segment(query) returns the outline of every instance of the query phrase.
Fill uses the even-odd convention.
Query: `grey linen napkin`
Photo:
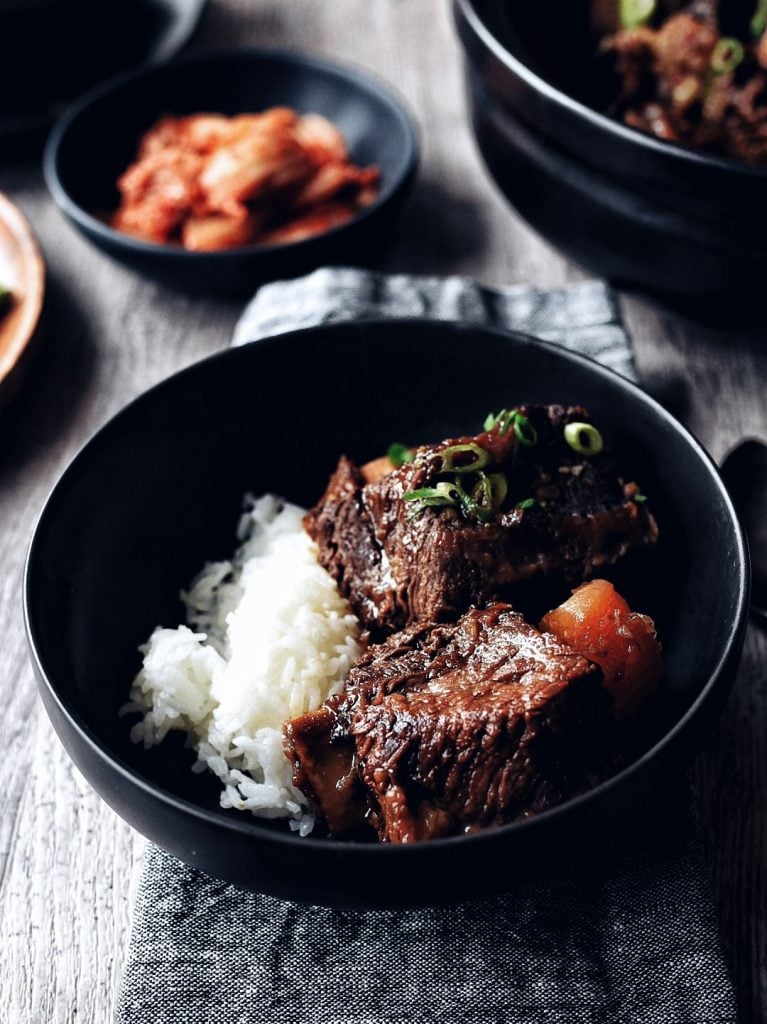
[[[569,872],[564,850],[562,872],[521,885],[507,895],[440,908],[364,913],[301,906],[241,891],[185,865],[152,845],[148,845],[116,1019],[119,1024],[408,1024],[435,1021],[466,1024],[735,1024],[734,999],[719,945],[701,839],[689,795],[682,795],[658,832],[616,857],[606,854],[586,873]],[[235,345],[310,324],[374,316],[410,315],[490,324],[526,331],[581,351],[628,375],[633,375],[632,353],[610,291],[597,281],[547,291],[523,286],[493,291],[466,279],[387,276],[350,269],[322,269],[303,279],[263,286],[236,326]]]

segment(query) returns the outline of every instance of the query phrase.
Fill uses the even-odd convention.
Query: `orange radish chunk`
[[[546,614],[540,622],[540,630],[553,634],[601,668],[604,676],[604,685],[613,697],[616,717],[620,722],[632,718],[657,687],[661,674],[661,647],[657,639],[653,621],[647,616],[632,612],[627,603],[607,580],[597,579],[579,586],[562,605]]]

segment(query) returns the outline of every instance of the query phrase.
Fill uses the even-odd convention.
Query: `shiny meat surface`
[[[453,625],[414,625],[367,650],[350,672],[345,694],[319,711],[287,725],[286,749],[294,764],[296,784],[313,800],[335,835],[369,823],[383,842],[408,843],[497,825],[544,810],[593,785],[604,772],[610,757],[611,700],[603,688],[601,671],[560,641],[531,627],[506,604],[496,604],[484,610],[471,609]],[[353,813],[341,815],[337,809],[354,776],[363,784],[369,810],[366,818],[357,799]]]
[[[722,3],[697,0],[678,11],[678,4],[662,3],[652,23],[618,31],[604,39],[602,45],[620,80],[620,93],[613,111],[627,124],[662,138],[756,163],[767,163],[767,36],[756,16],[748,24],[755,6],[743,17]]]
[[[507,597],[512,586],[535,577],[553,575],[578,583],[601,567],[615,563],[630,550],[655,543],[657,527],[645,504],[634,501],[639,488],[616,475],[610,455],[604,452],[586,457],[578,454],[564,441],[563,428],[571,422],[589,422],[588,412],[580,408],[522,406],[519,411],[535,431],[535,444],[521,444],[514,429],[489,431],[417,450],[413,461],[367,484],[360,469],[343,456],[320,502],[305,518],[306,529],[318,544],[320,563],[330,572],[367,629],[378,639],[415,621],[434,622],[454,620],[471,605]],[[454,504],[421,507],[406,496],[457,478],[444,468],[447,450],[459,445],[482,449],[486,456],[485,477],[503,477],[508,493],[480,519]],[[471,474],[463,473],[457,477],[467,489]]]
[[[321,707],[287,722],[284,730],[286,755],[294,766],[294,783],[310,800],[312,804],[320,813],[330,832],[335,835],[348,835],[367,826],[368,801],[364,786],[356,770],[353,742],[350,737],[341,737],[331,744],[331,736],[336,723],[337,699]]]

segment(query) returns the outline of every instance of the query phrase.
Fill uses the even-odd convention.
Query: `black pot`
[[[469,108],[478,145],[492,175],[510,202],[530,224],[573,259],[617,283],[647,289],[668,300],[689,299],[713,308],[732,296],[746,301],[759,292],[767,270],[767,211],[763,199],[767,183],[767,170],[653,138],[605,115],[611,99],[597,68],[595,37],[589,31],[589,0],[555,0],[548,4],[511,4],[496,0],[454,0],[455,17],[465,52]]]
[[[189,863],[240,886],[294,900],[341,906],[426,904],[509,887],[521,872],[567,852],[568,864],[657,818],[659,801],[703,742],[726,698],[740,654],[747,616],[749,581],[747,550],[732,505],[711,460],[686,430],[640,388],[585,358],[521,335],[433,322],[389,321],[312,328],[224,352],[177,374],[140,397],[98,432],[68,467],[42,511],[29,552],[25,583],[26,623],[41,695],[56,730],[81,772],[117,813],[158,844]],[[631,603],[654,616],[664,647],[664,681],[641,729],[640,744],[630,765],[586,795],[530,819],[478,834],[397,847],[297,836],[282,822],[266,822],[218,807],[218,780],[190,773],[193,754],[169,738],[149,752],[129,741],[130,722],[117,716],[141,662],[137,649],[156,625],[184,621],[178,594],[204,562],[230,556],[243,493],[273,491],[306,506],[317,500],[341,451],[360,461],[379,455],[394,438],[410,443],[464,433],[479,426],[488,412],[523,400],[584,403],[650,501],[662,529],[658,549],[625,572],[622,587]]]

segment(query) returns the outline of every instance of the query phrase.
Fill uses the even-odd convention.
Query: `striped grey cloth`
[[[720,950],[700,836],[688,793],[641,844],[618,856],[606,853],[581,874],[564,870],[499,897],[434,909],[368,913],[305,907],[245,892],[193,870],[150,844],[136,903],[132,935],[116,1018],[117,1024],[467,1024],[735,1024],[734,998]],[[631,350],[609,290],[596,281],[549,291],[520,287],[493,292],[465,279],[389,277],[355,270],[321,270],[302,280],[265,285],[247,308],[235,332],[235,345],[322,321],[403,314],[501,325],[543,336],[593,356],[629,376],[633,373]]]
[[[272,283],[261,288],[245,310],[234,332],[234,346],[301,327],[337,321],[392,317],[419,317],[504,327],[560,343],[567,348],[580,352],[629,377],[635,376],[631,348],[620,321],[614,296],[602,282],[588,281],[561,288],[541,289],[523,285],[491,290],[468,278],[389,275],[349,268],[323,268],[302,279]]]

